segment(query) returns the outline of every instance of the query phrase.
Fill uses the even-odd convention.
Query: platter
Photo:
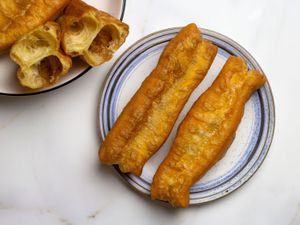
[[[190,204],[198,204],[211,201],[225,196],[238,188],[248,181],[261,165],[267,154],[273,137],[275,122],[275,113],[273,97],[269,83],[267,81],[264,86],[254,93],[246,105],[244,115],[235,137],[234,141],[224,157],[201,179],[193,185],[190,191]],[[178,32],[181,28],[171,28],[148,35],[131,46],[117,61],[109,73],[107,79],[101,98],[99,108],[99,125],[101,138],[103,141],[124,107],[139,87],[144,79],[148,76],[157,63],[160,55],[166,45]],[[121,173],[116,165],[115,168],[124,180],[135,190],[150,197],[150,189],[153,176],[158,166],[166,155],[176,134],[177,127],[183,119],[195,100],[208,88],[216,77],[229,56],[234,55],[241,57],[247,62],[249,69],[255,69],[263,73],[262,69],[253,57],[241,46],[229,38],[223,35],[213,31],[205,29],[201,29],[203,38],[213,42],[218,48],[218,53],[206,77],[193,93],[179,116],[175,125],[168,139],[157,153],[147,162],[140,177],[129,174]]]

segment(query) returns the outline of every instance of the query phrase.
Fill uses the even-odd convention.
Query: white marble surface
[[[300,109],[299,103],[300,91],[299,86],[300,78],[298,71],[300,46],[296,43],[300,40],[299,20],[300,0],[255,0],[251,1],[223,0],[200,1],[194,0],[177,1],[165,0],[128,0],[124,21],[131,25],[131,33],[126,43],[111,62],[100,68],[91,70],[88,74],[71,84],[54,92],[32,97],[0,97],[0,225],[66,225],[119,224],[156,225],[171,224],[175,225],[214,224],[248,225],[259,224],[283,224],[296,225],[300,224],[300,150],[299,133],[300,121],[299,117]],[[205,205],[181,209],[173,209],[147,199],[130,190],[110,167],[99,165],[97,158],[97,153],[100,142],[97,126],[97,108],[102,85],[109,68],[118,55],[135,41],[145,35],[163,28],[185,25],[190,22],[196,22],[199,26],[215,30],[232,38],[244,46],[258,61],[267,75],[273,89],[276,107],[276,129],[273,143],[268,156],[262,166],[251,180],[237,191],[225,198]]]

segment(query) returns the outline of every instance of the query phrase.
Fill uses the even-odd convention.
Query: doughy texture
[[[129,31],[129,28],[127,24],[123,23],[117,19],[106,13],[96,9],[86,4],[80,0],[73,0],[66,9],[63,16],[59,19],[62,29],[62,45],[65,52],[72,57],[79,56],[91,66],[97,66],[111,59],[115,51],[124,43]]]
[[[145,162],[157,151],[167,138],[179,114],[191,93],[203,79],[211,65],[217,52],[217,47],[201,38],[200,33],[195,24],[190,24],[181,30],[173,40],[171,40],[164,50],[156,67],[143,83],[139,89],[124,109],[111,130],[102,144],[100,150],[100,160],[105,163],[110,164],[118,164],[122,172],[131,172],[136,175],[140,175]]]
[[[68,4],[70,0],[1,0],[0,3],[0,52],[2,52],[10,47],[16,41],[23,35],[49,20],[53,19],[54,17],[58,15],[61,10]]]
[[[18,70],[17,75],[21,85],[34,89],[46,87],[53,84],[58,81],[59,78],[68,72],[72,64],[71,58],[63,54],[63,53],[60,49],[60,26],[54,22],[47,22],[46,24],[39,27],[25,35],[14,44],[11,49],[10,57],[20,66]]]
[[[179,127],[177,134],[170,151],[166,158],[159,167],[154,177],[151,192],[152,199],[158,199],[168,201],[174,206],[187,207],[189,202],[189,188],[206,173],[225,153],[234,138],[236,130],[242,118],[245,104],[253,92],[263,85],[266,80],[265,76],[256,71],[248,71],[247,66],[241,58],[235,57],[230,57],[217,78],[209,89],[201,95],[199,99],[194,104],[190,111]]]

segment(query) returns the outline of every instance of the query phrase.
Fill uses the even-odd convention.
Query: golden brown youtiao
[[[111,59],[115,51],[124,43],[129,31],[129,26],[106,13],[96,9],[79,0],[73,0],[66,9],[63,16],[59,19],[62,29],[62,45],[65,52],[72,57],[79,56],[91,66],[97,66]]]
[[[9,48],[16,41],[23,35],[37,27],[42,24],[50,20],[55,18],[69,2],[71,0],[1,0],[0,3],[0,53]]]
[[[200,96],[191,109],[179,127],[177,134],[170,151],[165,159],[159,167],[154,177],[151,189],[151,193],[152,199],[158,199],[170,202],[173,206],[180,207],[187,207],[189,203],[189,188],[198,180],[223,156],[233,140],[237,129],[243,115],[244,105],[254,91],[261,87],[265,83],[266,79],[264,75],[255,70],[249,71],[246,64],[241,58],[235,57],[230,57],[217,78],[209,89]]]
[[[212,63],[217,52],[217,47],[207,41],[201,39],[200,32],[195,24],[190,24],[182,29],[168,44],[161,55],[157,66],[141,85],[141,86],[124,109],[111,130],[102,144],[99,151],[100,160],[107,164],[118,164],[122,172],[131,172],[136,175],[140,175],[145,162],[157,151],[167,138],[179,114],[193,90],[195,89],[205,76]]]
[[[54,22],[48,22],[44,25],[42,25],[20,38],[11,48],[10,56],[20,67],[17,72],[17,76],[21,84],[32,89],[42,88],[54,84],[62,76],[68,72],[72,64],[71,58],[63,54],[63,53],[60,49],[60,26]]]

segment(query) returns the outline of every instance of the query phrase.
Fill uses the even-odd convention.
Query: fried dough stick
[[[5,0],[0,0],[0,54],[4,52],[9,48],[20,38],[24,35],[50,20],[53,20],[65,7],[71,0]]]
[[[151,193],[152,199],[158,199],[168,201],[175,207],[187,207],[189,203],[189,188],[206,173],[224,154],[234,139],[235,133],[242,118],[245,104],[253,92],[262,86],[266,80],[265,76],[254,70],[248,71],[247,65],[241,58],[235,57],[230,57],[215,81],[210,88],[199,97],[179,127],[177,134],[170,151],[167,156],[159,167],[154,177],[151,189]]]
[[[118,50],[124,42],[129,32],[129,26],[110,15],[87,4],[83,1],[79,0],[72,0],[65,10],[63,16],[59,18],[58,22],[59,22],[62,30],[61,34],[62,40],[61,44],[66,54],[72,57],[76,57],[78,56],[91,66],[98,66],[110,60],[113,56],[114,52]]]
[[[157,151],[167,138],[181,110],[192,92],[204,78],[210,67],[217,52],[217,47],[201,38],[200,32],[195,24],[190,24],[182,29],[172,41],[167,45],[162,54],[156,67],[146,79],[127,105],[124,109],[111,130],[102,144],[99,151],[100,160],[107,164],[118,164],[122,172],[131,172],[139,176],[146,161]]]

